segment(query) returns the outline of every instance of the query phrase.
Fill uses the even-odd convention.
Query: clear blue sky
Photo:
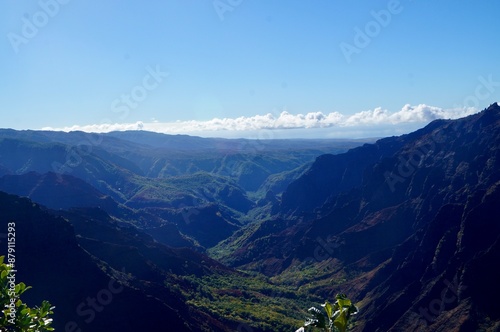
[[[103,123],[166,122],[246,117],[270,113],[277,117],[284,110],[293,115],[314,112],[326,114],[337,112],[347,116],[379,107],[390,112],[399,112],[405,104],[416,105],[423,104],[446,109],[465,106],[485,107],[500,99],[499,26],[500,1],[495,0],[473,1],[439,0],[371,0],[353,1],[343,0],[291,1],[261,0],[183,0],[117,1],[50,0],[30,1],[3,0],[0,4],[0,126],[21,129],[59,128]],[[345,54],[346,44],[356,47],[357,53]],[[121,96],[133,93],[137,96],[126,104]],[[155,79],[148,74],[156,70],[165,73]],[[357,35],[360,30],[370,34],[368,41]],[[389,14],[380,16],[377,22],[373,12]]]

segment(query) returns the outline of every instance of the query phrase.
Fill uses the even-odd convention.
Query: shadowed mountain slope
[[[500,254],[500,209],[500,106],[494,104],[481,113],[453,121],[436,121],[411,134],[382,140],[335,156],[320,156],[309,170],[289,186],[283,195],[280,219],[267,220],[235,240],[240,245],[223,259],[234,266],[262,271],[277,281],[308,285],[313,293],[329,298],[339,291],[349,293],[362,307],[355,330],[364,331],[436,330],[493,328],[500,318],[493,308],[493,301],[500,292],[500,288],[495,281],[500,275],[491,268]]]
[[[16,236],[15,249],[17,280],[34,287],[24,295],[28,304],[40,303],[42,299],[46,299],[56,306],[53,325],[58,330],[81,328],[85,330],[100,331],[118,330],[123,331],[154,330],[159,326],[171,326],[174,330],[185,331],[195,330],[196,322],[190,327],[184,323],[190,313],[186,309],[174,308],[134,287],[134,277],[128,274],[131,269],[125,264],[116,269],[111,269],[108,264],[98,260],[80,247],[74,234],[72,226],[62,218],[53,216],[39,206],[26,199],[0,192],[1,211],[0,222],[2,229],[7,229],[7,223],[15,223],[15,232]],[[98,299],[95,306],[87,302],[89,298]],[[136,317],[148,317],[148,319],[140,319]]]

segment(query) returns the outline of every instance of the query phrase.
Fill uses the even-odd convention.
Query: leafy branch
[[[41,332],[54,331],[54,328],[50,326],[52,322],[52,318],[48,318],[53,312],[54,307],[47,301],[43,301],[40,307],[30,308],[20,299],[20,296],[31,287],[21,282],[16,285],[12,279],[13,271],[9,264],[4,264],[4,256],[0,256],[0,308],[4,309],[0,311],[0,331],[7,332]]]
[[[326,332],[345,332],[347,328],[351,316],[358,313],[358,308],[352,304],[350,299],[347,298],[345,294],[336,294],[336,302],[332,305],[327,301],[322,306],[324,309],[325,313],[315,307],[308,309],[310,316],[306,318],[305,325],[295,332],[305,332],[308,327],[322,330]]]

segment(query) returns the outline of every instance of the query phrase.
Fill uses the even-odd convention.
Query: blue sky
[[[272,130],[278,136],[330,137],[354,135],[360,137],[404,132],[419,127],[437,117],[458,117],[475,112],[500,99],[499,30],[497,26],[500,1],[409,0],[315,1],[186,0],[118,1],[49,0],[27,1],[5,0],[0,3],[0,126],[18,129],[67,128],[90,130],[143,128],[148,130],[189,133],[207,136],[246,136],[257,130]]]

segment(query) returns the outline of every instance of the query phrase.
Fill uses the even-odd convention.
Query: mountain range
[[[28,302],[38,303],[45,298],[55,305],[54,324],[57,330],[118,331],[290,331],[300,327],[308,307],[333,299],[338,292],[346,293],[361,309],[350,329],[354,331],[481,331],[500,329],[500,319],[496,305],[500,275],[496,267],[500,254],[500,105],[494,104],[481,112],[458,120],[437,120],[411,134],[374,140],[273,140],[213,139],[136,131],[101,134],[0,130],[0,225],[16,222],[19,279],[34,287],[26,293]],[[101,294],[100,306],[93,308],[87,301]]]

